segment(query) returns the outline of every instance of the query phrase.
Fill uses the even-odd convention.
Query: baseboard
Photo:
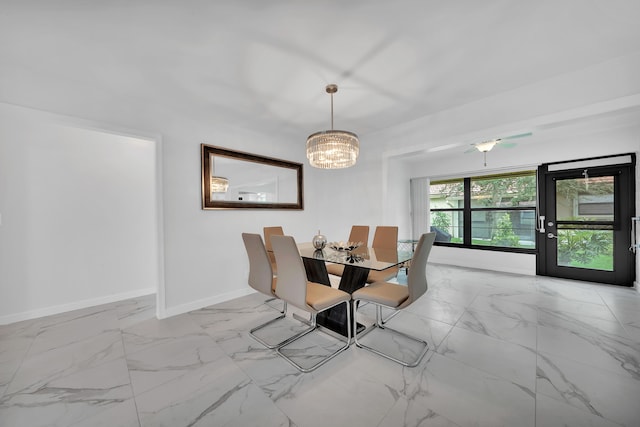
[[[448,265],[465,268],[482,270],[500,273],[505,273],[529,276],[535,276],[535,270],[532,271],[530,268],[515,268],[507,263],[499,266],[490,264],[485,264],[471,263],[464,260],[461,263],[458,259],[448,258],[442,258],[435,260],[429,260],[429,263],[435,264]]]
[[[432,252],[429,258],[429,262],[463,267],[523,275],[534,276],[536,271],[535,264],[535,255],[531,254],[514,253],[461,248],[454,248],[438,246],[433,248]]]
[[[157,311],[158,318],[162,319],[186,313],[206,307],[224,302],[251,294],[257,292],[251,288],[247,287],[246,288],[218,295],[211,297],[198,300],[172,307],[164,308],[166,309]]]
[[[157,293],[155,288],[147,288],[134,291],[110,295],[102,297],[83,300],[49,307],[12,314],[4,316],[0,316],[0,325],[5,325],[21,321],[34,319],[66,312],[115,302]]]

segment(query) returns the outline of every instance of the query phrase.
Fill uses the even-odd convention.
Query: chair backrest
[[[271,241],[271,236],[276,235],[284,235],[283,228],[280,226],[275,226],[271,227],[264,227],[263,229],[265,246],[268,253],[273,251]]]
[[[397,249],[398,233],[398,226],[377,226],[375,230],[372,247],[374,248],[393,249]]]
[[[274,235],[272,238],[272,244],[278,268],[278,278],[276,286],[276,295],[281,299],[295,306],[304,310],[309,311],[306,301],[307,291],[307,277],[303,262],[293,237],[289,236],[280,236]]]
[[[369,226],[357,225],[353,225],[350,232],[349,241],[352,242],[362,242],[364,246],[368,246],[369,230]]]
[[[262,238],[259,234],[242,233],[242,236],[250,264],[248,283],[252,288],[266,295],[273,295],[272,287],[274,278],[271,263],[266,251]]]
[[[404,307],[414,302],[427,291],[428,285],[426,275],[427,260],[436,237],[436,233],[432,232],[430,233],[426,233],[421,236],[416,247],[411,263],[407,280],[409,293],[409,298],[401,305]]]
[[[283,228],[280,226],[275,226],[271,227],[263,227],[264,240],[267,253],[271,262],[274,273],[277,273],[277,266],[273,252],[271,241],[271,236],[278,235],[284,235]]]

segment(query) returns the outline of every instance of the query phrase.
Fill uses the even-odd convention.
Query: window
[[[435,181],[431,183],[429,192],[430,208],[430,217],[431,231],[436,233],[436,242],[452,243],[459,244],[463,243],[464,227],[464,183],[463,179],[456,179],[445,181]]]
[[[507,250],[519,252],[532,252],[535,248],[536,186],[535,170],[516,173],[435,181],[431,181],[429,190],[431,230],[436,232],[436,243],[451,246]]]

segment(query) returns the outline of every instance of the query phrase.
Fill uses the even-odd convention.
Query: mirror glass
[[[203,209],[232,209],[241,208],[264,209],[303,209],[302,174],[302,164],[222,148],[202,144],[202,173]]]

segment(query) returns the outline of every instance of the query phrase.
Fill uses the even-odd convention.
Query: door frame
[[[635,201],[635,172],[636,156],[634,152],[624,154],[589,158],[543,164],[538,167],[537,177],[538,195],[538,222],[536,228],[536,274],[538,275],[599,282],[623,286],[633,286],[635,275],[635,255],[628,250],[631,243],[631,219],[635,214],[636,210]],[[552,213],[556,210],[554,206],[548,206],[551,200],[550,192],[554,191],[553,178],[558,176],[564,178],[581,175],[585,168],[597,172],[612,172],[616,169],[629,169],[617,179],[615,211],[620,220],[614,227],[614,272],[607,272],[596,270],[565,267],[558,268],[549,261],[553,258],[549,252],[556,247],[551,244],[547,235],[550,231],[547,226],[549,219],[547,212]],[[622,214],[625,210],[629,213],[628,217]],[[622,159],[629,159],[625,162],[621,162]],[[555,225],[552,231],[556,233]]]

